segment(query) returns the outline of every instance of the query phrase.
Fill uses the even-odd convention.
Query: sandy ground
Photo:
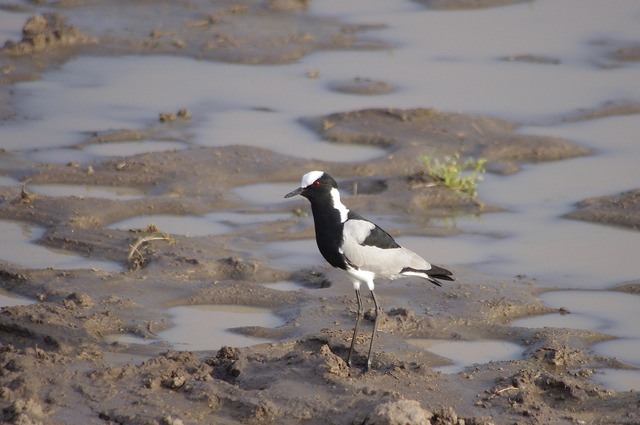
[[[110,230],[107,224],[142,214],[198,214],[244,207],[261,209],[229,193],[232,188],[253,183],[297,181],[305,170],[323,169],[341,177],[346,187],[358,182],[358,195],[347,194],[345,201],[353,210],[401,216],[407,224],[462,213],[489,213],[497,207],[453,193],[417,171],[415,158],[428,149],[439,154],[463,153],[488,158],[490,172],[514,174],[522,163],[565,159],[591,153],[569,141],[514,133],[518,123],[432,110],[381,110],[339,111],[326,117],[306,117],[302,120],[332,143],[376,144],[387,149],[388,155],[372,162],[351,164],[309,161],[251,147],[199,148],[110,159],[86,165],[35,165],[10,152],[0,152],[0,172],[21,181],[94,184],[138,188],[153,196],[140,200],[120,201],[71,197],[58,198],[30,193],[29,188],[0,187],[0,218],[27,221],[47,228],[40,244],[122,264],[124,271],[30,269],[0,263],[0,284],[3,289],[40,300],[33,305],[4,308],[0,311],[0,422],[26,424],[227,424],[282,423],[383,424],[639,423],[640,415],[637,392],[615,393],[591,381],[595,368],[620,366],[613,360],[595,356],[586,346],[609,337],[592,332],[563,329],[532,329],[507,326],[515,318],[549,311],[536,297],[546,286],[525,276],[503,279],[455,267],[457,281],[438,288],[407,280],[382,285],[379,292],[384,311],[371,372],[362,372],[369,319],[359,342],[355,368],[344,364],[355,313],[355,299],[344,275],[324,265],[292,272],[270,267],[263,248],[266,243],[312,237],[313,230],[307,203],[276,201],[263,211],[291,213],[289,218],[214,237],[174,236],[141,244],[138,254],[129,259],[130,246],[146,236],[161,236],[162,229]],[[12,120],[11,83],[39,78],[42,72],[80,54],[176,54],[204,59],[252,63],[283,63],[319,49],[372,49],[386,46],[366,26],[354,27],[304,14],[306,1],[275,0],[264,2],[221,1],[205,7],[197,1],[156,3],[58,1],[58,14],[35,18],[27,24],[22,42],[7,43],[0,58],[5,77],[1,86],[3,119]],[[246,327],[236,331],[277,341],[246,348],[225,347],[217,352],[174,351],[155,346],[105,342],[105,336],[119,333],[151,338],[171,323],[166,311],[170,306],[201,303],[267,306],[287,321],[277,329]],[[527,347],[521,360],[492,362],[450,376],[432,370],[447,360],[409,345],[406,338],[501,339]],[[570,217],[638,228],[638,190],[611,197],[585,200]],[[189,130],[190,120],[177,117],[142,130],[117,130],[93,134],[83,144],[104,143],[150,137],[180,140]],[[89,28],[70,26],[63,17],[81,20],[114,7],[125,8],[119,19]],[[629,113],[637,105],[607,105],[565,118],[575,120]],[[354,81],[354,87],[336,87],[344,91],[390,90],[386,82]],[[287,279],[301,283],[305,290],[286,292],[266,288],[263,284]],[[163,14],[164,28],[145,27],[142,14]],[[632,283],[619,290],[637,293],[640,285]],[[423,2],[426,6],[441,7],[442,2]]]

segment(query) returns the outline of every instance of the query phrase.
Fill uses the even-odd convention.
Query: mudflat
[[[378,285],[383,311],[371,372],[362,372],[370,321],[366,319],[353,369],[345,364],[356,307],[350,283],[342,273],[323,264],[291,270],[270,259],[269,243],[307,240],[313,245],[313,226],[307,203],[278,198],[261,206],[235,195],[234,189],[256,183],[296,183],[308,170],[321,169],[341,178],[347,206],[358,212],[391,213],[408,223],[461,214],[488,214],[501,208],[454,192],[419,170],[415,159],[426,152],[441,155],[463,154],[486,158],[490,173],[517,173],[522,163],[567,159],[591,154],[589,150],[565,139],[518,134],[519,122],[427,109],[378,108],[299,118],[329,143],[373,145],[386,150],[385,156],[366,162],[316,161],[249,146],[198,147],[109,158],[87,164],[35,163],[10,150],[0,152],[0,173],[24,184],[0,186],[0,219],[30,223],[45,229],[38,244],[121,265],[121,272],[93,268],[62,270],[0,263],[0,286],[7,291],[37,300],[34,304],[1,308],[0,315],[0,421],[19,424],[257,424],[346,424],[637,423],[640,419],[637,393],[610,391],[590,379],[598,367],[624,367],[616,360],[595,355],[587,346],[610,337],[596,332],[554,328],[532,329],[509,326],[515,318],[553,312],[536,297],[546,286],[523,275],[507,279],[460,267],[453,268],[457,280],[438,288],[411,279]],[[287,63],[315,51],[385,49],[388,43],[376,37],[376,25],[350,25],[306,13],[307,2],[291,0],[147,3],[143,2],[62,1],[44,15],[30,5],[15,8],[34,15],[25,25],[22,39],[7,43],[0,56],[4,78],[0,86],[4,124],[17,120],[12,105],[12,84],[39,79],[42,73],[80,55],[171,55],[248,64]],[[109,336],[128,335],[150,340],[172,325],[169,307],[204,304],[267,307],[286,323],[276,328],[255,326],[235,327],[234,332],[271,341],[246,348],[225,346],[215,351],[183,351],[160,344],[113,342]],[[216,236],[173,235],[154,225],[125,230],[108,227],[115,222],[146,214],[192,216],[245,209],[253,214],[283,214],[286,218],[239,226]],[[491,361],[451,375],[433,370],[449,361],[409,343],[416,339],[468,340],[489,339],[510,342],[523,348],[518,360]],[[165,111],[146,128],[99,131],[88,135],[78,147],[147,139],[189,142],[191,122],[189,112]],[[586,200],[569,217],[637,228],[638,190],[612,197]],[[46,183],[95,185],[136,189],[148,196],[127,200],[37,194],[30,187]],[[585,120],[638,112],[637,105],[620,103],[576,114],[566,119]],[[331,88],[347,92],[384,92],[395,89],[390,82],[356,80]],[[302,289],[280,292],[267,284],[292,280]],[[443,230],[425,224],[420,232],[439,236]],[[630,283],[620,290],[637,294],[639,285]],[[395,234],[417,234],[398,225]],[[161,29],[149,16],[162,17]]]

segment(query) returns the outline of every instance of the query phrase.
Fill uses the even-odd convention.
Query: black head
[[[321,171],[313,171],[304,175],[301,182],[301,187],[300,187],[284,196],[288,198],[296,195],[300,195],[310,200],[328,196],[330,196],[333,188],[337,190],[337,182],[329,175]]]

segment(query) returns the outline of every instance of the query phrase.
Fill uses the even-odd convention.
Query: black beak
[[[285,195],[285,198],[289,198],[294,196],[299,195],[303,192],[304,188],[300,187]]]

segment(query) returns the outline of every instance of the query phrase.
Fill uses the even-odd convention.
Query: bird
[[[336,180],[324,171],[310,171],[302,177],[300,187],[285,195],[285,199],[298,195],[307,198],[311,205],[317,246],[324,259],[333,267],[345,270],[351,281],[355,290],[357,305],[356,321],[347,358],[347,366],[352,367],[351,361],[355,343],[364,309],[360,290],[361,284],[365,283],[369,290],[375,306],[375,318],[366,363],[366,370],[371,370],[371,356],[378,325],[379,314],[382,309],[374,291],[374,278],[381,277],[393,280],[402,277],[420,277],[438,286],[442,285],[440,280],[453,281],[452,272],[442,267],[431,264],[412,251],[399,245],[390,234],[374,223],[350,210],[342,203]]]

